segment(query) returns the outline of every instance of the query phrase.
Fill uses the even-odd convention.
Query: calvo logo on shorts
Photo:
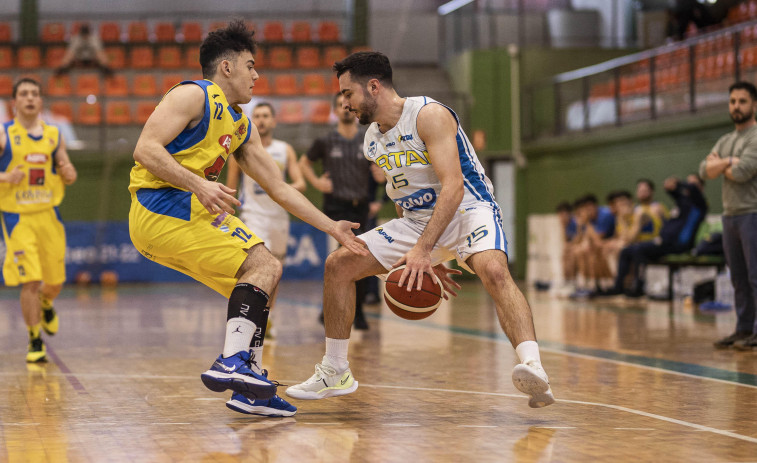
[[[395,199],[395,203],[399,205],[403,209],[411,211],[415,210],[428,209],[433,207],[436,201],[437,197],[435,190],[432,188],[425,188],[417,191],[410,195],[401,198]]]

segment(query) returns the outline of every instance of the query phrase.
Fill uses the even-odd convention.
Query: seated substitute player
[[[20,300],[23,317],[30,335],[26,362],[40,362],[45,360],[46,354],[45,346],[41,338],[40,327],[50,336],[58,332],[58,317],[52,306],[53,301],[59,294],[65,279],[65,232],[58,209],[64,195],[63,184],[70,185],[76,180],[77,174],[68,157],[64,141],[57,127],[45,124],[39,117],[42,110],[41,86],[35,79],[21,78],[13,87],[12,94],[16,115],[14,119],[4,124],[0,137],[0,216],[6,248],[3,274],[6,286],[22,285]]]
[[[466,269],[475,271],[494,300],[499,321],[522,363],[515,366],[512,376],[515,386],[530,397],[530,407],[543,407],[554,402],[547,376],[542,367],[529,305],[509,274],[506,241],[502,226],[501,211],[493,196],[493,189],[454,112],[447,107],[427,97],[400,97],[393,86],[391,65],[387,57],[379,52],[357,52],[334,64],[345,106],[356,114],[361,124],[369,124],[364,143],[365,156],[383,170],[387,179],[386,191],[394,202],[400,217],[359,236],[367,244],[370,255],[359,255],[341,248],[328,257],[325,265],[324,306],[326,337],[326,352],[321,363],[315,365],[315,374],[303,383],[287,388],[286,395],[300,399],[319,399],[352,393],[359,387],[350,370],[347,355],[355,298],[354,281],[407,264],[398,283],[420,288],[425,274],[434,273],[441,278],[446,290],[454,293],[450,285],[460,288],[449,276],[442,263],[455,258]]]
[[[131,172],[129,188],[132,198],[129,220],[131,238],[136,248],[149,259],[187,274],[229,298],[225,342],[222,354],[201,377],[206,387],[217,392],[230,389],[248,398],[249,413],[280,416],[293,414],[297,409],[275,395],[277,386],[258,365],[249,347],[252,341],[262,349],[268,312],[269,296],[276,288],[282,272],[281,264],[243,222],[234,216],[233,205],[239,205],[231,189],[216,181],[229,153],[233,152],[242,170],[249,175],[276,201],[296,216],[333,236],[347,249],[368,255],[363,243],[350,230],[359,226],[345,221],[335,222],[324,215],[299,192],[284,181],[277,166],[262,145],[257,131],[237,105],[250,101],[257,76],[253,56],[256,46],[253,36],[241,19],[209,34],[200,47],[200,59],[204,80],[182,82],[169,90],[146,123],[134,152],[136,163]]]

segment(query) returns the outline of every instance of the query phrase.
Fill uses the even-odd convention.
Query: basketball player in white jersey
[[[371,275],[382,274],[395,267],[406,265],[398,284],[420,289],[423,278],[435,273],[441,279],[445,289],[454,295],[453,286],[459,288],[440,264],[455,258],[461,266],[476,273],[496,304],[496,311],[501,325],[521,361],[513,370],[512,381],[517,388],[530,396],[529,405],[534,408],[544,407],[554,402],[547,375],[542,367],[530,307],[511,277],[508,268],[507,243],[502,226],[501,212],[493,196],[493,189],[455,113],[449,108],[427,97],[402,98],[395,91],[392,81],[392,69],[387,57],[377,52],[357,52],[334,64],[345,106],[355,113],[361,124],[369,124],[364,143],[365,156],[384,171],[387,181],[387,194],[395,203],[399,218],[359,236],[367,245],[370,256],[361,256],[339,249],[330,255],[325,263],[324,306],[326,337],[326,354],[315,368],[315,374],[305,382],[288,388],[285,394],[296,399],[318,399],[348,394],[355,391],[359,385],[350,372],[347,356],[355,294],[354,281]]]

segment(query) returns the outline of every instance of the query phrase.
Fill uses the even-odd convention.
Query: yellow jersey
[[[185,129],[173,140],[165,148],[181,166],[199,176],[216,182],[229,155],[248,140],[250,135],[250,120],[238,107],[230,105],[220,87],[209,80],[198,80],[196,81],[184,81],[171,88],[169,92],[179,85],[191,84],[200,86],[205,92],[205,108],[202,120],[194,127]],[[132,194],[141,189],[179,188],[154,175],[137,161],[131,171],[129,190]]]
[[[659,235],[662,225],[669,215],[667,208],[663,205],[655,202],[650,204],[639,204],[637,207],[640,212],[640,225],[639,234],[636,239],[637,242],[650,241]],[[659,207],[662,212],[662,216],[655,214],[652,210],[652,205]]]
[[[30,213],[52,208],[60,204],[64,195],[64,185],[56,170],[55,156],[60,144],[60,136],[58,128],[40,121],[43,129],[41,137],[32,135],[15,119],[3,124],[6,137],[5,149],[0,154],[0,172],[10,172],[18,166],[25,175],[22,181],[16,185],[9,183],[0,183],[0,211],[14,213]]]

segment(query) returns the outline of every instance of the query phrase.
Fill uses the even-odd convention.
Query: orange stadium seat
[[[160,48],[158,56],[158,67],[165,69],[176,69],[182,67],[181,52],[179,47],[174,45],[164,46]]]
[[[319,24],[318,31],[318,37],[321,42],[340,42],[340,32],[339,27],[336,22],[330,21],[324,21]]]
[[[65,27],[63,23],[55,22],[44,24],[42,28],[41,38],[42,42],[50,43],[51,42],[63,42],[65,39]]]
[[[216,21],[212,23],[211,22],[210,28],[209,26],[208,32],[210,32],[227,27],[229,22],[225,21]]]
[[[8,75],[4,74],[0,74],[0,97],[8,97],[12,96],[12,92],[13,82],[12,78]]]
[[[298,101],[285,101],[280,106],[277,112],[277,120],[284,124],[298,124],[304,122],[303,104]]]
[[[121,34],[120,25],[115,22],[104,22],[100,24],[100,37],[103,43],[115,43],[120,42],[121,38]]]
[[[135,69],[150,69],[154,67],[154,53],[152,47],[148,46],[138,46],[132,48],[130,52],[130,66]]]
[[[151,74],[139,74],[134,77],[133,81],[132,94],[138,96],[154,96],[158,93],[157,88],[155,77]]]
[[[198,43],[202,41],[203,36],[203,32],[201,24],[197,22],[184,22],[182,25],[182,29],[183,41],[187,43]]]
[[[49,76],[45,90],[45,94],[51,96],[61,97],[70,96],[72,92],[70,77],[67,75],[60,76]]]
[[[134,113],[133,120],[136,123],[143,125],[145,124],[157,105],[157,102],[147,101],[141,101],[137,103],[136,113]]]
[[[87,103],[80,103],[78,106],[76,121],[77,123],[85,125],[96,125],[100,124],[102,119],[101,112],[101,107],[100,103],[89,104]]]
[[[276,46],[278,47],[273,47],[269,53],[268,59],[270,67],[276,69],[287,69],[292,67],[292,51],[290,47],[282,46]]]
[[[298,48],[296,56],[297,56],[297,67],[302,68],[308,69],[317,68],[321,66],[320,54],[318,47],[306,46]]]
[[[65,54],[66,48],[62,46],[52,46],[48,47],[45,53],[45,66],[49,68],[57,68],[61,63],[62,58]]]
[[[41,67],[41,54],[39,46],[23,46],[18,48],[17,61],[17,67],[24,69],[35,69]]]
[[[0,46],[0,69],[7,69],[13,67],[14,63],[12,49],[8,46]]]
[[[175,42],[176,38],[176,32],[175,28],[173,24],[169,22],[158,22],[155,27],[155,33],[156,41],[161,43],[165,43],[167,42],[171,43]]]
[[[284,42],[284,27],[282,22],[278,21],[269,21],[264,24],[263,35],[265,42]]]
[[[11,28],[9,23],[5,22],[0,22],[0,43],[7,43],[12,41],[11,34]]]
[[[258,80],[255,83],[254,87],[253,94],[262,96],[271,94],[272,90],[270,86],[268,78],[265,76],[260,76]]]
[[[200,68],[199,59],[199,47],[190,47],[186,49],[184,57],[184,66],[188,68]]]
[[[131,111],[129,103],[125,102],[108,102],[106,106],[106,123],[112,125],[124,125],[132,122]]]
[[[354,53],[366,51],[372,51],[372,48],[368,46],[356,46],[351,48],[350,53]]]
[[[329,93],[324,76],[321,74],[312,73],[314,74],[308,74],[303,77],[303,93],[307,95],[323,95]]]
[[[124,49],[122,46],[109,46],[104,48],[105,53],[108,58],[108,64],[111,68],[116,69],[122,69],[126,67],[126,57]]]
[[[296,76],[292,74],[281,74],[275,76],[274,81],[274,93],[278,95],[295,95],[300,93],[298,88]]]
[[[169,90],[175,85],[185,80],[186,80],[182,74],[167,74],[162,77],[161,84],[161,94],[165,94]]]
[[[73,121],[73,111],[72,107],[70,103],[66,101],[57,101],[50,104],[50,111],[54,114],[58,116],[64,117],[70,121]]]
[[[330,118],[332,110],[330,101],[316,101],[311,103],[310,108],[309,122],[316,124],[326,124],[330,122]]]
[[[749,69],[755,67],[757,64],[757,46],[749,46],[751,47],[740,49],[740,62],[741,66],[745,69]]]
[[[338,79],[336,75],[332,75],[331,80],[331,93],[333,94],[340,93],[341,91]]]
[[[324,59],[323,63],[324,67],[331,68],[335,62],[339,61],[343,59],[347,56],[347,49],[343,46],[330,46],[325,49],[324,54]]]
[[[291,40],[294,42],[311,42],[311,26],[309,22],[305,21],[294,21],[291,26]]]
[[[88,73],[86,74],[82,74],[77,77],[75,87],[75,93],[77,96],[100,95],[100,82],[99,75],[94,73]]]
[[[149,36],[147,26],[145,22],[139,21],[134,21],[129,24],[128,29],[128,40],[133,43],[148,42]]]
[[[121,97],[128,96],[129,92],[127,80],[124,75],[119,74],[108,77],[105,82],[105,95],[113,97]]]
[[[264,50],[262,48],[258,46],[254,55],[255,67],[259,69],[265,66],[266,62],[266,58]]]

